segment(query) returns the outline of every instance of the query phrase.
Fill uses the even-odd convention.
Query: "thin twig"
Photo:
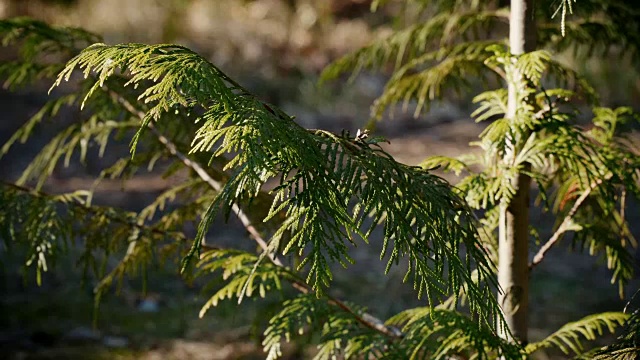
[[[586,189],[576,201],[558,228],[545,244],[540,248],[529,265],[530,270],[539,264],[543,260],[545,255],[559,240],[562,234],[566,232],[569,225],[578,209],[596,187],[604,181],[600,179],[593,182],[588,189]]]
[[[117,216],[111,213],[98,211],[99,207],[94,205],[90,206],[76,201],[64,202],[91,215],[101,215],[114,222],[129,226],[141,231],[146,231],[153,234],[165,237],[172,237],[184,242],[188,240],[186,236],[181,232],[177,231],[168,231],[155,228]],[[329,295],[327,295],[329,303],[352,315],[356,320],[364,326],[384,334],[393,338],[400,338],[405,335],[398,329],[394,327],[388,327],[382,321],[367,313],[361,315],[354,312],[350,307],[340,300]],[[41,191],[0,180],[0,185],[10,187],[21,192],[30,194],[32,196],[44,198],[54,198],[54,195]],[[291,283],[294,288],[304,294],[312,293],[312,289],[302,280],[293,280],[292,278]],[[220,247],[204,244],[203,248],[208,250],[221,249]],[[278,266],[284,266],[273,262]]]
[[[148,127],[158,139],[172,155],[176,157],[186,166],[191,169],[204,181],[216,191],[222,190],[222,185],[210,176],[207,171],[198,164],[190,159],[183,153],[179,151],[177,147],[171,140],[166,137],[150,122]],[[367,313],[361,315],[356,313],[342,301],[327,294],[330,303],[335,305],[344,311],[350,313],[358,322],[367,327],[393,338],[402,338],[404,335],[398,328],[386,326],[383,321]],[[233,204],[232,210],[252,237],[260,247],[269,257],[273,263],[279,266],[284,266],[282,262],[275,253],[269,252],[267,243],[252,223],[244,211],[237,204]],[[143,112],[137,109],[128,101],[125,98],[113,91],[110,91],[111,95],[131,113],[142,119],[146,116]],[[293,281],[292,286],[305,295],[313,290],[306,283],[299,281]]]
[[[176,145],[159,131],[151,121],[148,125],[149,129],[173,156],[177,157],[184,165],[191,169],[204,181],[213,189],[218,192],[222,190],[222,184],[211,177],[208,172],[197,163],[193,161],[184,154],[178,150]],[[232,209],[234,213],[251,236],[266,253],[267,250],[267,244],[250,220],[246,214],[237,204],[233,204]],[[145,114],[141,111],[136,109],[133,105],[120,95],[112,91],[112,96],[131,113],[144,120]],[[272,253],[268,253],[268,255],[275,264],[282,266],[282,262]]]
[[[187,241],[187,237],[182,232],[163,230],[152,227],[117,216],[109,212],[102,212],[98,211],[101,207],[94,205],[89,206],[76,200],[77,201],[69,201],[64,203],[75,207],[82,210],[90,215],[101,215],[114,222],[129,226],[136,229],[165,237],[169,237],[176,238],[181,241]],[[34,189],[8,182],[0,181],[0,184],[4,186],[10,187],[21,192],[27,193],[35,197],[44,198],[53,198],[56,196],[43,191]],[[217,249],[217,247],[208,247],[212,249]]]

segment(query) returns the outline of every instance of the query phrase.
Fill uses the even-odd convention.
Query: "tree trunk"
[[[516,190],[516,194],[510,202],[503,201],[500,206],[498,280],[502,290],[498,295],[498,300],[502,308],[503,314],[513,337],[505,332],[501,335],[506,339],[527,343],[529,284],[528,257],[529,223],[529,198],[531,178],[521,173],[511,180]],[[518,55],[535,50],[536,33],[533,6],[533,0],[512,0],[510,16],[510,50],[512,54]],[[518,105],[515,85],[510,83],[509,88],[507,119],[514,119]],[[510,163],[515,154],[507,153],[504,157],[504,161]],[[506,139],[514,143],[519,139]]]

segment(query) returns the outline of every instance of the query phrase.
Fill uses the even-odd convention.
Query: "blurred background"
[[[333,60],[403,26],[407,8],[397,1],[372,14],[368,0],[0,0],[0,17],[29,16],[55,24],[85,28],[103,36],[107,43],[137,42],[152,43],[178,43],[194,49],[266,101],[279,106],[305,127],[355,131],[369,121],[369,106],[382,91],[389,73],[365,73],[350,81],[343,79],[318,86],[318,77],[323,68]],[[152,270],[146,293],[138,279],[126,280],[120,293],[102,300],[96,327],[92,327],[94,308],[91,283],[81,283],[81,275],[72,263],[58,263],[40,287],[21,273],[18,260],[0,252],[0,348],[12,358],[44,358],[243,359],[263,358],[259,337],[268,315],[277,310],[277,301],[249,301],[238,308],[235,303],[224,304],[199,320],[197,314],[206,298],[197,285],[184,282],[170,266]],[[531,340],[542,338],[565,323],[597,311],[620,311],[626,302],[618,298],[605,265],[593,258],[557,247],[535,271],[532,284],[531,313]],[[391,141],[386,148],[400,161],[414,166],[430,155],[461,155],[484,128],[469,118],[473,108],[470,99],[480,90],[462,96],[448,96],[418,118],[398,112],[381,123],[377,130]],[[357,265],[337,272],[334,295],[369,307],[374,314],[385,318],[407,307],[421,304],[409,286],[402,284],[403,270],[395,268],[387,277],[375,249],[360,246],[354,255]],[[558,56],[588,77],[600,94],[604,106],[629,105],[639,109],[640,81],[638,67],[612,53],[606,57],[587,60],[579,48]],[[0,143],[4,141],[46,101],[49,84],[11,92],[0,88]],[[134,210],[167,187],[163,180],[152,175],[127,184],[123,192],[119,183],[101,188],[97,201]],[[0,180],[13,181],[48,138],[44,127],[41,133],[0,160]],[[85,167],[74,165],[58,172],[46,188],[61,192],[91,186],[91,162]],[[241,227],[233,222],[223,225],[213,241],[225,245],[248,242]],[[288,347],[288,359],[310,358],[314,348],[296,343]],[[533,213],[534,221],[552,224],[543,214]],[[550,230],[540,233],[542,240],[550,235]],[[115,151],[127,152],[126,143]],[[639,288],[636,281],[629,290]]]

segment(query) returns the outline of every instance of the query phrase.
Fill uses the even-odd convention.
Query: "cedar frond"
[[[412,101],[417,102],[414,114],[416,118],[422,110],[428,110],[429,103],[441,97],[443,89],[450,88],[457,90],[470,86],[468,78],[473,77],[477,78],[485,75],[485,68],[484,61],[493,54],[486,49],[499,43],[492,41],[475,41],[458,44],[452,47],[444,47],[438,50],[426,53],[410,61],[396,71],[385,87],[383,94],[377,99],[372,107],[372,117],[379,119],[382,115],[385,109],[397,103],[403,102],[405,110]]]
[[[389,63],[394,63],[397,70],[402,64],[410,62],[426,53],[434,52],[439,47],[449,45],[452,40],[458,37],[462,37],[475,30],[496,21],[501,21],[508,17],[508,9],[486,10],[471,9],[466,12],[457,12],[441,11],[423,23],[413,25],[403,30],[395,32],[387,38],[375,41],[370,45],[345,56],[328,66],[321,75],[323,81],[333,79],[346,72],[351,72],[353,76],[366,69],[377,69]]]
[[[623,313],[617,312],[607,312],[588,316],[578,321],[566,324],[555,332],[539,342],[533,343],[526,346],[525,350],[527,354],[531,354],[538,350],[551,347],[556,347],[566,354],[572,352],[576,354],[581,354],[584,350],[582,343],[582,338],[591,341],[602,335],[605,329],[614,334],[616,328],[624,323],[629,316]]]
[[[294,123],[289,116],[273,106],[261,102],[211,64],[186,48],[167,45],[110,45],[97,44],[86,49],[70,61],[55,85],[68,78],[75,67],[83,68],[85,76],[96,73],[95,84],[87,91],[86,102],[117,70],[131,74],[130,85],[148,84],[138,99],[150,106],[132,144],[134,150],[137,139],[150,121],[159,121],[171,109],[199,106],[203,111],[192,145],[191,153],[206,152],[218,156],[231,155],[224,169],[232,172],[225,186],[203,216],[191,256],[196,254],[209,224],[220,210],[227,214],[233,204],[255,196],[269,179],[278,179],[281,185],[273,190],[274,201],[265,221],[283,212],[287,218],[271,238],[270,252],[283,247],[283,253],[305,254],[300,269],[309,264],[307,280],[320,295],[333,278],[326,258],[345,265],[352,261],[347,252],[349,244],[361,238],[366,241],[375,224],[382,223],[386,238],[381,257],[390,249],[387,270],[404,256],[410,260],[406,279],[412,277],[419,296],[426,294],[430,304],[466,283],[471,311],[482,313],[482,318],[490,322],[498,307],[493,303],[487,307],[486,297],[491,295],[490,287],[473,284],[468,274],[472,262],[479,269],[481,279],[493,286],[493,278],[475,236],[474,221],[462,202],[445,181],[422,170],[397,163],[377,145],[377,139],[352,138],[348,134],[336,135],[323,131],[309,132]],[[280,241],[284,232],[291,232],[291,239],[282,247]],[[467,250],[463,259],[459,254],[463,247]],[[460,210],[450,211],[452,205]]]
[[[202,307],[199,315],[201,319],[211,307],[216,307],[220,300],[235,298],[240,302],[244,296],[250,297],[257,291],[260,297],[265,297],[268,291],[281,289],[281,281],[289,279],[291,281],[296,280],[286,268],[267,262],[260,262],[258,256],[241,251],[225,249],[214,249],[203,253],[197,265],[198,270],[197,277],[202,277],[207,274],[222,270],[222,279],[226,281],[225,285],[214,293]]]
[[[157,251],[162,251],[161,247],[178,245],[185,242],[185,237],[182,233],[161,231],[139,224],[132,213],[105,207],[87,205],[88,191],[80,191],[67,194],[51,195],[14,185],[2,184],[0,188],[0,197],[4,205],[0,210],[1,234],[8,248],[27,248],[25,266],[35,268],[36,280],[40,285],[42,275],[58,257],[66,253],[68,248],[76,245],[77,239],[83,239],[78,264],[86,276],[90,274],[103,279],[96,288],[96,292],[102,292],[115,280],[121,280],[125,273],[134,274],[152,260],[147,256],[152,247]],[[103,272],[104,257],[126,251],[125,259],[107,274]],[[177,243],[157,245],[162,241],[169,237],[179,240]]]
[[[519,359],[523,358],[522,350],[519,345],[510,343],[496,336],[489,327],[479,327],[474,320],[459,312],[443,309],[415,308],[401,312],[388,320],[389,324],[401,326],[405,336],[400,343],[410,351],[410,359],[432,358],[437,359],[446,359],[455,354],[463,354],[473,359],[490,359],[504,357],[510,359]]]
[[[594,354],[593,359],[598,360],[637,360],[640,356],[640,310],[638,309],[637,296],[640,293],[639,289],[632,297],[625,307],[625,313],[630,313],[624,324],[624,328],[622,333],[613,344],[600,349]]]
[[[40,21],[24,17],[0,20],[0,41],[3,47],[18,46],[19,61],[3,61],[0,65],[0,77],[6,79],[3,86],[12,89],[30,84],[37,80],[54,76],[63,69],[63,63],[46,59],[43,55],[47,55],[51,58],[61,58],[65,60],[69,57],[74,55],[83,48],[100,40],[98,36],[79,28],[59,27],[54,27]]]

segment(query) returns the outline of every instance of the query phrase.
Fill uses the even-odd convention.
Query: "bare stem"
[[[178,150],[176,145],[156,128],[151,121],[148,126],[149,129],[173,156],[177,157],[184,165],[191,169],[204,181],[213,189],[218,192],[222,190],[222,184],[212,178],[206,170],[197,163],[193,161],[183,153]],[[246,214],[237,204],[233,204],[232,209],[234,213],[251,236],[266,253],[267,250],[267,244],[250,220]],[[142,119],[146,116],[144,113],[136,108],[127,100],[115,92],[110,92],[117,100],[121,104],[131,113]],[[268,253],[268,255],[274,263],[281,266],[282,262],[272,253]]]
[[[597,180],[592,183],[589,188],[586,189],[576,201],[573,206],[565,217],[560,225],[554,233],[549,239],[538,251],[529,265],[530,270],[539,264],[543,260],[545,255],[560,239],[562,234],[566,232],[576,212],[582,204],[596,187],[601,184],[603,180]]]

